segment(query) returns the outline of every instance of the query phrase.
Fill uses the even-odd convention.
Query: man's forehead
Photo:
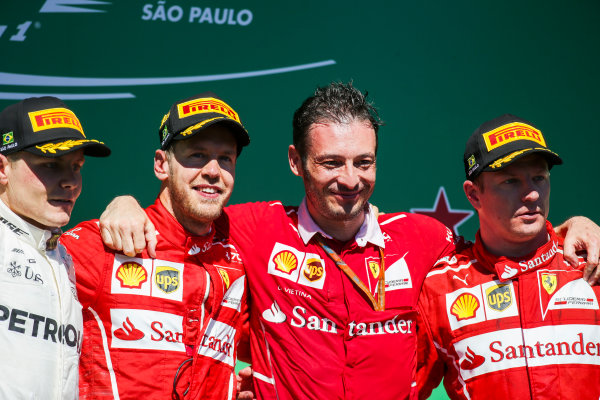
[[[177,147],[180,150],[194,150],[218,147],[223,151],[230,151],[235,153],[237,149],[237,142],[233,133],[227,127],[211,126],[189,138],[181,140],[175,140],[172,145]]]
[[[63,162],[85,160],[84,149],[78,149],[76,150],[53,157],[40,155],[28,152],[26,150],[15,153],[18,157],[25,160],[34,161],[41,161],[39,162],[48,161],[48,162],[55,161],[65,161]]]

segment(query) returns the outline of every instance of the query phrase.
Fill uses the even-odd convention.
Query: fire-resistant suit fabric
[[[83,327],[80,304],[75,291],[75,274],[71,260],[64,247],[59,244],[54,250],[47,250],[47,241],[53,236],[50,231],[40,229],[24,221],[0,201],[0,260],[2,268],[0,274],[0,399],[76,399],[78,392],[78,365]]]
[[[246,265],[251,307],[250,325],[254,383],[257,399],[362,399],[373,397],[382,400],[416,398],[415,376],[416,366],[416,305],[419,290],[426,274],[436,261],[454,250],[452,232],[435,220],[421,215],[405,214],[389,214],[379,218],[370,210],[354,240],[344,243],[328,238],[324,239],[343,259],[376,299],[379,274],[385,274],[385,310],[375,311],[369,299],[340,269],[318,243],[313,235],[322,232],[311,218],[303,201],[300,207],[285,207],[279,202],[244,204],[225,208],[231,222],[231,235]]]
[[[82,223],[64,234],[61,239],[72,255],[75,263],[79,296],[84,309],[84,336],[80,372],[81,387],[80,393],[81,399],[170,399],[176,375],[177,392],[182,399],[234,399],[236,393],[234,367],[238,340],[242,331],[242,306],[245,302],[245,275],[239,254],[228,240],[221,236],[219,225],[225,219],[219,219],[214,222],[209,235],[201,237],[189,234],[158,200],[145,211],[157,230],[156,259],[152,259],[144,252],[136,257],[130,257],[110,251],[102,245],[97,220]],[[193,354],[193,363],[185,363]]]
[[[418,386],[421,398],[426,398],[442,379],[447,392],[452,399],[492,398],[497,399],[598,399],[600,394],[600,313],[598,302],[600,286],[590,287],[582,278],[584,263],[580,257],[580,268],[573,268],[564,261],[562,239],[557,237],[551,225],[546,223],[550,240],[533,254],[517,259],[495,256],[486,251],[478,234],[474,245],[454,256],[441,260],[427,276],[419,301],[419,308],[422,318],[419,322]]]

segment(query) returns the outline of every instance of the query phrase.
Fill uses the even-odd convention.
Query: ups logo
[[[312,282],[319,280],[323,277],[323,266],[320,259],[313,258],[308,260],[304,269],[303,268],[303,273],[306,278],[307,279]]]
[[[487,300],[489,307],[497,311],[502,311],[509,307],[512,303],[512,297],[510,287],[511,285],[503,284],[488,288],[486,291]]]
[[[168,294],[174,292],[179,288],[180,278],[180,274],[179,270],[172,267],[164,266],[160,266],[156,267],[155,282],[158,288],[162,291]]]

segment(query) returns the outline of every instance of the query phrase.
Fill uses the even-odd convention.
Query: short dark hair
[[[375,107],[367,100],[368,92],[363,93],[354,87],[350,81],[346,84],[339,82],[333,82],[326,86],[317,88],[312,96],[306,99],[299,108],[295,111],[293,119],[293,143],[304,164],[307,150],[306,145],[308,133],[311,126],[316,123],[332,122],[338,124],[349,123],[355,120],[369,122],[375,131],[377,153],[377,135],[379,127],[383,124]]]

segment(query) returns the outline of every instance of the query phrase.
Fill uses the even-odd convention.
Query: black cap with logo
[[[467,180],[473,180],[482,172],[493,172],[505,167],[522,157],[534,153],[541,153],[547,160],[550,169],[553,165],[562,164],[562,159],[555,153],[549,149],[541,132],[529,122],[513,115],[506,114],[481,124],[470,137],[467,142],[463,159]]]
[[[205,92],[198,95],[179,101],[172,105],[171,109],[163,118],[159,131],[159,139],[161,143],[161,149],[166,150],[173,140],[180,140],[187,139],[196,134],[204,129],[217,123],[227,125],[237,141],[237,153],[240,154],[243,147],[248,145],[250,141],[249,135],[242,124],[238,115],[231,107],[212,92]]]
[[[103,142],[86,138],[80,122],[76,116],[60,99],[49,96],[28,98],[7,107],[0,113],[0,133],[2,140],[0,147],[0,153],[6,155],[24,150],[39,155],[47,157],[57,157],[82,148],[85,155],[99,157],[106,157],[112,152]]]

